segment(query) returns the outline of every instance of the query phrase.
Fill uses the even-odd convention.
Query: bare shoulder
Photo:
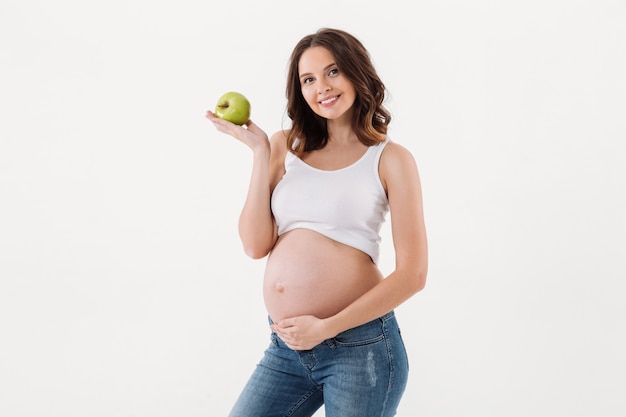
[[[285,162],[283,161],[287,152],[287,136],[289,132],[288,130],[281,130],[274,133],[270,138],[271,156],[271,160],[274,162],[279,161],[279,163]]]
[[[270,138],[271,155],[270,166],[271,186],[272,190],[285,173],[284,163],[287,150],[287,140],[288,130],[281,130],[274,133]]]
[[[416,162],[414,156],[406,147],[396,142],[390,141],[385,147],[382,153],[380,161],[380,172],[382,177],[389,178],[393,178],[393,176],[398,174],[400,175],[405,174],[409,171],[417,171]]]
[[[382,153],[379,164],[379,175],[384,188],[387,193],[393,190],[403,190],[407,187],[412,188],[419,187],[419,175],[417,165],[414,156],[407,148],[400,144],[390,141],[385,147]]]
[[[276,156],[283,159],[287,151],[287,137],[290,130],[280,130],[271,135],[270,139],[270,144],[272,152],[277,154]]]

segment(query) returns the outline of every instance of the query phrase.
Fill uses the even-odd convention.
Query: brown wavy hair
[[[328,140],[327,120],[313,112],[302,95],[299,77],[299,62],[302,55],[309,47],[320,46],[326,48],[333,56],[340,72],[353,83],[356,93],[352,122],[352,127],[360,142],[370,147],[384,141],[391,118],[391,114],[383,105],[387,90],[372,64],[369,53],[359,39],[342,30],[329,28],[322,28],[315,33],[303,37],[295,47],[289,60],[286,94],[287,100],[287,114],[292,121],[292,125],[287,137],[287,147],[299,156],[306,152],[323,148]],[[293,145],[298,138],[297,146]]]

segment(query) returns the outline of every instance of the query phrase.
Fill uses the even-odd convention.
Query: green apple
[[[218,101],[215,110],[215,115],[219,118],[226,120],[238,125],[244,125],[249,119],[251,111],[251,105],[247,98],[242,93],[231,91],[222,95]]]

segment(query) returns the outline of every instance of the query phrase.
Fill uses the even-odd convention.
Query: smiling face
[[[329,50],[319,45],[305,50],[298,63],[298,69],[301,91],[304,98],[312,110],[318,115],[329,120],[338,120],[342,118],[349,120],[351,109],[356,97],[356,92],[352,82],[343,75],[337,65],[333,56]]]

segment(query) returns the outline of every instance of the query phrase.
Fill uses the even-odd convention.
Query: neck
[[[329,133],[328,144],[331,145],[339,145],[350,144],[358,141],[358,139],[350,124],[342,123],[337,122],[339,121],[328,121],[328,135]]]

